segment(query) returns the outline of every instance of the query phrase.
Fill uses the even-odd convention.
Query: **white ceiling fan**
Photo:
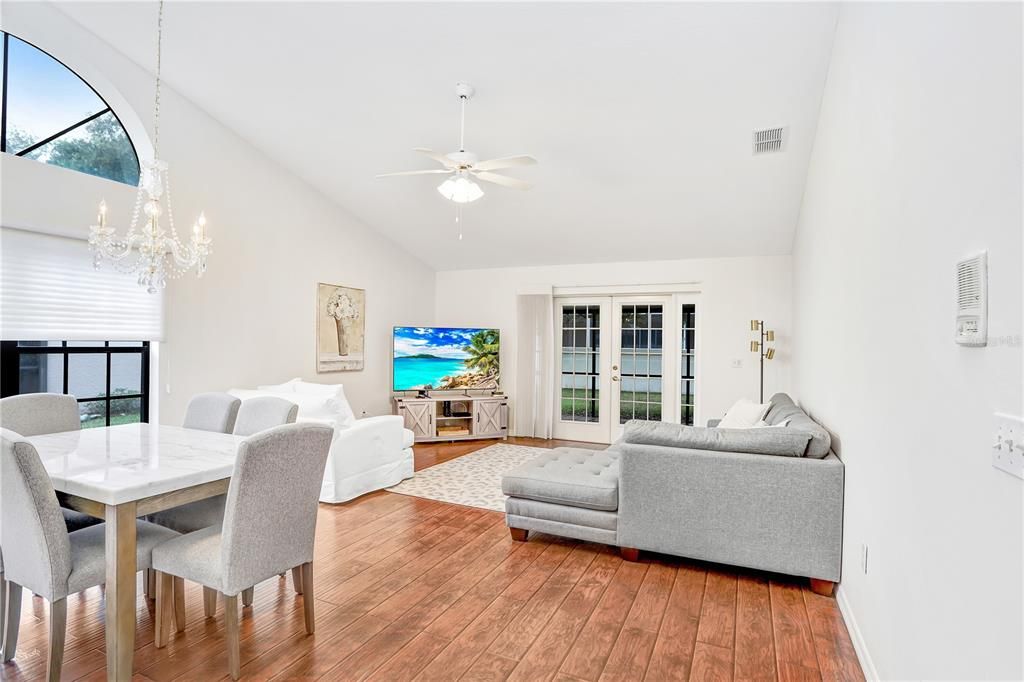
[[[456,84],[456,92],[461,104],[460,138],[459,151],[446,154],[439,153],[427,148],[415,148],[414,151],[421,153],[443,164],[443,169],[405,171],[380,174],[376,178],[397,176],[442,174],[450,176],[436,189],[446,198],[457,203],[467,203],[483,197],[483,191],[473,179],[492,183],[511,188],[523,190],[529,189],[533,184],[521,180],[492,172],[497,170],[519,166],[532,165],[538,163],[533,157],[526,155],[513,156],[481,161],[471,152],[466,151],[464,142],[465,128],[465,103],[474,95],[474,88],[469,84],[460,82]]]

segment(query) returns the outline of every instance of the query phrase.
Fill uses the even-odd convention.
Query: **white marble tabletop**
[[[27,438],[36,448],[56,490],[106,504],[115,505],[230,477],[232,473],[237,449],[245,437],[157,424],[130,424],[37,436]]]

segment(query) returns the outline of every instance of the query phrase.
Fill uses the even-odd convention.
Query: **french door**
[[[621,434],[623,425],[631,419],[693,424],[697,405],[696,352],[697,308],[695,295],[674,294],[670,295],[557,298],[555,308],[557,368],[554,432],[555,438],[596,442],[614,442]]]

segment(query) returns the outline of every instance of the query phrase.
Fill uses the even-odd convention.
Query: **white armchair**
[[[366,493],[396,485],[403,480],[413,476],[413,433],[403,427],[403,419],[392,415],[355,419],[341,385],[329,385],[309,383],[294,379],[284,384],[258,387],[254,390],[233,389],[229,392],[243,401],[250,398],[270,395],[290,400],[298,405],[298,422],[329,423],[335,428],[319,500],[326,503],[339,503],[348,501]]]
[[[392,486],[413,475],[412,433],[403,428],[402,417],[388,415],[355,420],[351,426],[335,428],[334,440],[330,451],[320,498],[322,502],[338,503],[352,499],[368,492]]]

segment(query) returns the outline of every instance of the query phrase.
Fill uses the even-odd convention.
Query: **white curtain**
[[[163,294],[150,294],[137,283],[135,275],[116,273],[107,263],[98,271],[93,268],[93,257],[85,241],[7,228],[0,230],[0,337],[4,340],[64,340],[161,341],[163,334]]]
[[[549,293],[522,295],[517,296],[517,358],[516,367],[514,435],[547,438],[552,437],[553,413],[553,296]]]

